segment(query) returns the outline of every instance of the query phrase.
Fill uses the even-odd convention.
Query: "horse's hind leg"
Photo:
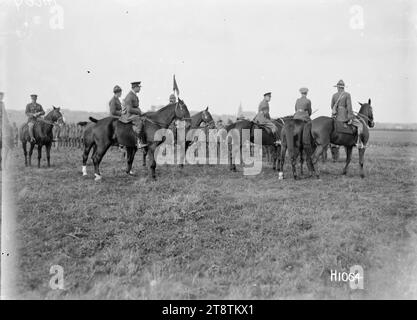
[[[146,159],[148,151],[148,148],[146,147],[142,149],[143,156],[143,160],[142,164],[145,168],[146,164]]]
[[[25,159],[25,165],[27,168],[28,164],[27,153],[27,148],[26,141],[22,141],[22,146]]]
[[[41,160],[42,145],[40,145],[42,144],[38,145],[38,168],[40,168]]]
[[[348,147],[347,146],[345,147],[346,153],[346,159],[345,166],[343,170],[343,175],[346,175],[347,174],[347,170],[350,162],[351,161],[352,151],[353,147],[352,146]]]
[[[359,148],[359,159],[360,173],[360,177],[363,178],[365,177],[364,170],[364,158],[365,150],[366,150],[365,148],[361,148],[360,150]]]
[[[31,143],[30,145],[29,154],[28,165],[31,166],[31,159],[35,145],[36,144]]]
[[[281,144],[281,148],[279,172],[279,180],[282,180],[284,177],[283,173],[285,161],[285,158],[287,150],[287,143],[285,135],[282,135],[281,138],[282,143]]]
[[[94,163],[95,173],[95,180],[98,181],[102,179],[100,172],[99,167],[103,157],[111,145],[111,143],[109,143],[105,145],[100,147],[96,147],[95,151],[92,157],[93,163]]]
[[[134,159],[135,154],[137,150],[137,148],[133,147],[126,147],[127,155],[127,164],[126,173],[131,175],[133,174],[132,170],[132,166]]]
[[[93,145],[93,143],[89,144],[91,145],[85,145],[84,147],[82,165],[82,172],[83,176],[87,176],[87,162],[90,151]]]
[[[46,149],[47,165],[49,169],[50,166],[50,152],[52,147],[52,143],[46,145]]]

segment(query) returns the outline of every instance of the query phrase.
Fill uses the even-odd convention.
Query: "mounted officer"
[[[137,147],[140,148],[146,147],[147,145],[144,141],[144,126],[143,121],[140,117],[142,113],[139,107],[139,99],[137,95],[141,89],[141,82],[140,81],[131,83],[132,89],[126,96],[124,100],[124,107],[123,105],[121,116],[119,120],[124,123],[133,123],[133,128],[138,138]]]
[[[279,131],[277,127],[271,120],[271,118],[269,112],[269,103],[271,99],[271,92],[269,92],[264,94],[264,98],[260,103],[258,109],[258,113],[254,119],[254,123],[255,122],[266,127],[270,129],[276,140],[275,144],[280,144],[279,133]]]
[[[307,97],[308,90],[309,89],[304,87],[299,90],[301,94],[301,97],[297,99],[295,106],[295,113],[293,119],[297,119],[302,120],[307,122],[311,120],[310,117],[312,113],[311,102]]]
[[[110,111],[110,115],[114,117],[120,117],[122,113],[122,105],[120,101],[120,98],[122,94],[122,88],[117,85],[116,85],[113,90],[114,95],[110,101],[109,104]]]
[[[37,95],[35,94],[31,94],[30,96],[32,101],[30,102],[32,103],[27,104],[26,108],[25,113],[28,118],[28,130],[30,138],[30,142],[34,143],[35,141],[33,130],[34,125],[39,117],[44,116],[45,112],[40,104],[37,103]]]
[[[349,93],[344,90],[345,84],[343,80],[341,80],[333,87],[337,87],[337,91],[332,97],[331,103],[332,111],[332,116],[335,120],[347,123],[356,127],[358,131],[358,139],[357,144],[358,150],[365,147],[362,142],[361,137],[363,130],[363,126],[361,122],[354,116],[352,108],[351,97],[350,93]]]

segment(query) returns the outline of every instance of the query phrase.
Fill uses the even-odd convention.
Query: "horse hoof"
[[[136,174],[131,170],[132,171],[127,172],[128,175],[133,176]]]
[[[95,174],[95,179],[93,180],[97,181],[101,181],[102,179],[101,175]]]
[[[363,179],[366,177],[364,176],[366,175],[362,174],[359,176]]]
[[[279,178],[279,180],[283,180],[284,179],[283,172],[279,172],[278,180]]]

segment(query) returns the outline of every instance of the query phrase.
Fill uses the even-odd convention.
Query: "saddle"
[[[354,136],[358,135],[357,134],[357,129],[355,126],[351,125],[349,125],[345,122],[334,120],[335,131],[338,133],[342,134],[346,134]]]

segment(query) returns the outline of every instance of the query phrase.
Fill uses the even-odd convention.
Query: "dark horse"
[[[262,129],[262,146],[268,146],[274,149],[272,160],[273,160],[273,170],[279,169],[279,162],[280,160],[278,156],[280,148],[280,145],[276,145],[275,142],[276,140],[273,134],[268,130],[268,131],[261,125],[253,121],[247,120],[240,120],[236,122],[226,126],[225,128],[227,132],[229,132],[234,129],[238,130],[241,138],[243,137],[242,132],[243,129],[250,130],[250,143],[254,143],[254,129]],[[292,118],[292,115],[287,117],[279,118],[275,120],[272,120],[279,130],[280,133],[285,121]],[[231,151],[229,146],[229,154],[230,170],[236,171],[236,166],[233,162]],[[241,140],[241,147],[242,149],[242,144],[246,142]]]
[[[325,148],[331,143],[337,145],[341,145],[345,146],[346,154],[346,162],[343,171],[343,175],[347,174],[348,166],[351,160],[352,150],[356,143],[356,134],[348,134],[336,131],[336,122],[333,118],[321,116],[304,125],[303,142],[307,155],[307,164],[311,174],[315,174],[318,178],[319,176],[318,168],[316,172],[314,165],[316,165],[320,156]],[[374,121],[371,100],[370,98],[367,103],[359,103],[361,107],[357,117],[363,124],[363,131],[360,138],[365,145],[369,141],[369,131],[368,127],[374,127]],[[360,176],[364,179],[364,160],[365,148],[361,148],[359,151],[359,156]]]
[[[192,116],[191,115],[191,120],[189,130],[198,129],[205,129],[203,130],[211,129],[215,128],[215,123],[210,112],[208,110],[208,106],[207,108],[199,112]],[[146,158],[148,150],[147,146],[146,148],[143,148],[143,166],[146,166]],[[176,130],[175,123],[173,123],[168,127],[173,130],[174,134],[174,139],[176,142]],[[190,145],[191,145],[192,141],[186,141],[185,147],[186,151]],[[201,124],[203,123],[205,124],[202,128]],[[208,137],[207,133],[206,131],[206,136],[208,140]],[[183,167],[183,164],[180,164],[181,167]],[[147,113],[144,115],[150,114],[152,113]]]
[[[285,160],[286,152],[288,147],[289,154],[291,161],[293,175],[294,179],[297,179],[296,162],[299,155],[300,157],[300,174],[303,175],[303,161],[304,163],[303,154],[303,130],[306,122],[300,119],[290,119],[284,123],[281,133],[281,138],[282,142],[281,146],[280,165],[279,179],[283,179],[283,171]]]
[[[111,145],[117,144],[125,146],[127,155],[127,163],[126,174],[132,174],[132,165],[137,149],[136,144],[137,140],[132,123],[122,123],[117,118],[109,117],[99,120],[90,117],[91,121],[96,123],[92,128],[91,144],[88,144],[88,138],[84,141],[83,164],[83,175],[86,175],[86,163],[90,149],[93,148],[93,153],[92,158],[95,170],[95,181],[101,180],[101,176],[99,167],[103,157]],[[164,141],[154,141],[155,133],[160,129],[166,129],[174,119],[185,120],[189,121],[190,117],[189,112],[184,102],[179,99],[177,103],[169,104],[156,112],[150,113],[144,115],[144,131],[148,145],[148,153],[150,160],[151,178],[156,179],[155,173],[156,163],[154,156],[155,148]]]
[[[44,144],[46,148],[47,166],[50,167],[50,151],[52,146],[53,140],[53,130],[54,124],[62,125],[64,123],[62,115],[59,108],[53,107],[53,110],[48,113],[43,119],[38,119],[34,125],[33,131],[35,142],[30,142],[30,138],[27,123],[21,126],[20,137],[25,158],[25,166],[31,166],[31,159],[34,148],[36,144],[38,147],[38,168],[40,168],[40,164],[42,147]],[[27,154],[27,143],[30,143],[29,156],[29,160]]]

